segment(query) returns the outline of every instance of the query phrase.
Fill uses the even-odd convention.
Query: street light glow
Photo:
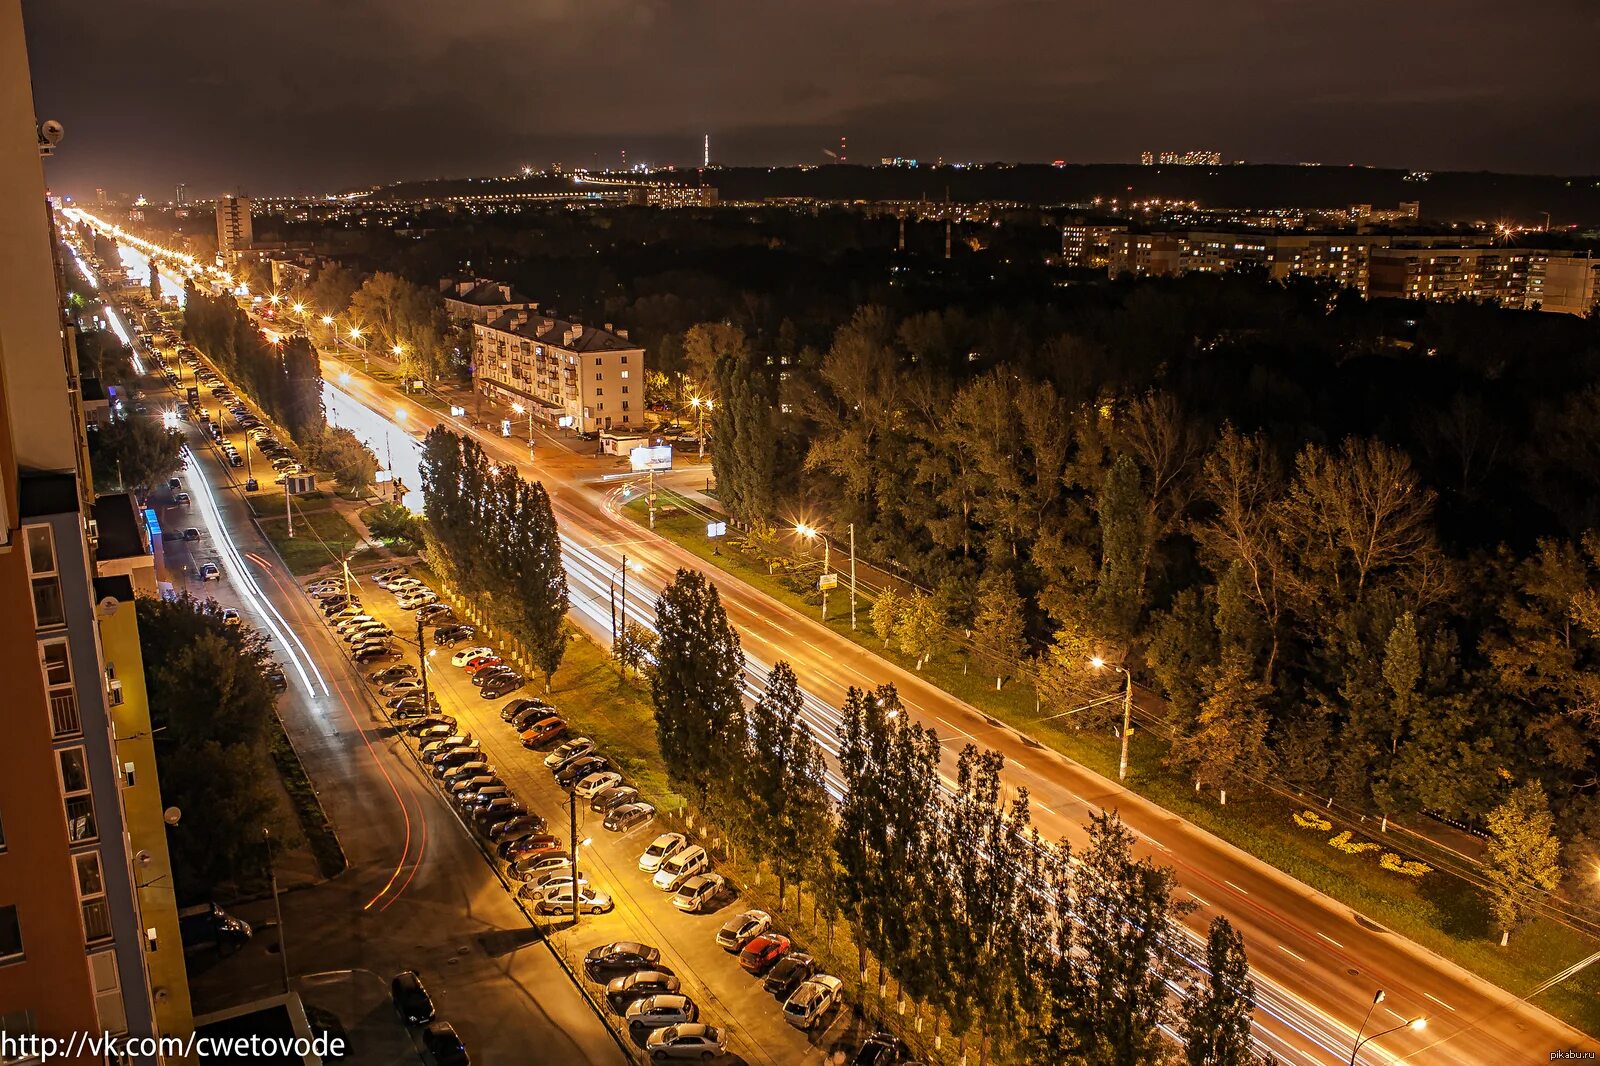
[[[320,322],[325,326],[331,326],[333,321],[332,316],[325,314],[321,316]]]
[[[1103,668],[1105,664],[1104,660],[1100,656],[1095,656],[1090,659],[1091,665],[1097,669]]]
[[[304,305],[301,303],[296,303],[292,305],[292,310],[297,314],[304,314]]]
[[[360,328],[352,326],[349,332],[352,339],[359,339],[362,335]]]
[[[397,342],[391,347],[391,353],[397,357],[403,353],[403,346]]]
[[[797,523],[793,529],[796,533],[805,538],[810,539],[816,536],[817,530],[805,523]]]
[[[1408,1023],[1408,1027],[1414,1031],[1421,1031],[1425,1029],[1427,1024],[1427,1019],[1424,1017],[1419,1017]]]

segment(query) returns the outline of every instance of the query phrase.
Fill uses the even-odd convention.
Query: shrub
[[[1357,855],[1376,850],[1380,847],[1376,843],[1364,841],[1353,841],[1351,832],[1347,830],[1329,839],[1329,845],[1347,854]]]
[[[1307,809],[1293,815],[1294,821],[1302,828],[1325,832],[1332,829],[1332,823],[1313,810]]]

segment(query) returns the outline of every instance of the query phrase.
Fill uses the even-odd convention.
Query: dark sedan
[[[615,942],[591,949],[585,956],[583,968],[592,981],[609,980],[615,976],[651,968],[660,961],[661,955],[657,948],[636,942]]]

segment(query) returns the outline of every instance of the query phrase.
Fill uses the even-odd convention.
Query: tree
[[[1236,567],[1242,579],[1242,585],[1268,632],[1269,646],[1262,674],[1265,683],[1273,683],[1285,610],[1280,593],[1282,574],[1287,566],[1284,541],[1277,528],[1277,504],[1286,490],[1282,468],[1263,436],[1243,437],[1226,424],[1216,445],[1203,463],[1202,492],[1213,508],[1211,519],[1193,526],[1196,541],[1218,571]]]
[[[653,662],[657,654],[658,642],[655,632],[636,622],[627,621],[619,634],[613,653],[620,663],[624,678],[630,669],[637,674],[643,673]]]
[[[896,643],[901,652],[916,659],[916,669],[920,670],[924,664],[933,658],[944,642],[943,620],[932,598],[918,590],[913,592],[899,618],[895,631]]]
[[[1017,591],[1014,578],[1010,571],[995,569],[985,573],[979,585],[978,608],[971,635],[980,660],[996,677],[996,690],[1000,689],[1007,673],[1013,671],[1026,653],[1024,603]]]
[[[1181,1031],[1185,1045],[1185,1057],[1189,1066],[1249,1066],[1254,1060],[1250,1039],[1251,1018],[1255,1005],[1255,988],[1250,976],[1242,937],[1224,917],[1218,916],[1210,924],[1207,940],[1207,975],[1203,988],[1192,986],[1180,1006]]]
[[[1131,456],[1123,455],[1113,463],[1097,496],[1096,503],[1102,533],[1100,574],[1095,594],[1096,615],[1109,630],[1121,637],[1131,636],[1141,619],[1145,601],[1145,574],[1152,543],[1146,492],[1138,466]]]
[[[422,520],[403,505],[386,501],[370,509],[363,517],[365,524],[374,536],[391,542],[396,549],[402,551],[413,551],[423,543]]]
[[[885,648],[889,647],[891,641],[898,628],[901,615],[904,609],[903,599],[894,591],[893,587],[886,585],[873,602],[871,616],[874,632],[883,642]]]
[[[767,524],[776,507],[777,430],[775,425],[776,391],[769,378],[747,354],[742,358],[726,354],[716,360],[714,381],[717,400],[712,415],[711,452],[720,498],[732,516],[750,528],[761,528]]]
[[[182,467],[180,453],[182,434],[166,429],[157,421],[146,416],[132,415],[118,418],[98,427],[87,436],[93,476],[99,491],[130,490],[144,498]]]
[[[688,329],[683,336],[683,352],[686,374],[703,395],[716,379],[718,362],[726,358],[739,366],[749,366],[751,359],[749,339],[742,327],[726,322],[702,322]]]
[[[729,754],[740,746],[744,724],[742,686],[744,659],[737,634],[728,620],[715,586],[698,571],[680,570],[655,603],[659,644],[656,667],[649,677],[660,749],[670,779],[703,808],[717,783],[730,781],[733,771]]]
[[[350,429],[342,427],[330,427],[308,443],[305,452],[308,462],[331,472],[340,488],[354,495],[362,494],[374,484],[378,469],[377,457]]]
[[[1075,941],[1081,953],[1073,983],[1078,1044],[1085,1061],[1093,1066],[1139,1066],[1160,1061],[1165,1052],[1161,1030],[1170,1012],[1167,987],[1177,971],[1177,951],[1182,940],[1177,921],[1187,908],[1171,901],[1174,880],[1169,869],[1156,867],[1147,859],[1135,860],[1132,855],[1133,837],[1113,812],[1092,815],[1088,845],[1072,875],[1071,894],[1082,927]]]
[[[741,761],[739,791],[735,802],[745,842],[757,860],[772,863],[778,876],[780,902],[788,882],[800,876],[804,868],[799,849],[817,844],[819,827],[826,831],[828,806],[822,771],[821,754],[802,719],[803,694],[790,664],[779,660],[768,674],[764,693],[751,710],[747,756]]]
[[[1091,661],[1098,655],[1097,646],[1083,623],[1077,618],[1069,617],[1056,628],[1053,641],[1037,661],[1035,681],[1041,706],[1053,708],[1053,714],[1062,715],[1104,693],[1092,690],[1095,675]],[[1080,719],[1075,715],[1068,721],[1081,728]]]
[[[564,656],[567,639],[565,617],[569,607],[569,595],[558,530],[548,494],[541,482],[524,482],[508,464],[515,483],[511,490],[515,500],[512,536],[505,541],[507,553],[515,560],[516,579],[506,586],[513,604],[511,629],[528,647],[535,665],[545,674],[546,688]]]
[[[268,753],[268,731],[276,729],[273,693],[266,678],[267,653],[261,645],[248,643],[241,627],[224,625],[219,604],[184,596],[172,601],[141,596],[136,602],[141,648],[164,801],[190,814],[173,834],[174,877],[183,898],[207,896],[221,883],[259,872],[263,828],[277,828],[277,805],[271,782],[275,771]]]
[[[1223,803],[1231,786],[1263,777],[1271,762],[1266,742],[1268,719],[1264,703],[1267,691],[1242,655],[1234,653],[1226,655],[1220,665],[1204,670],[1204,685],[1208,692],[1200,705],[1193,729],[1176,741],[1171,759],[1190,773],[1197,786],[1208,785],[1220,790]]]
[[[1507,944],[1511,931],[1534,915],[1539,896],[1555,889],[1562,878],[1559,862],[1560,843],[1554,834],[1554,822],[1543,785],[1534,779],[1514,789],[1504,801],[1489,813],[1486,821],[1490,837],[1485,857],[1485,872],[1488,879],[1491,910],[1502,931],[1501,946]]]

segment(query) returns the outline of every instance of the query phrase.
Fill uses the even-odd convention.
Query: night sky
[[[621,161],[696,164],[707,131],[718,163],[823,163],[845,133],[852,163],[896,154],[930,160],[1133,161],[1142,149],[1214,147],[1229,160],[1354,162],[1411,168],[1600,173],[1600,3],[1595,0],[1120,0],[300,0],[25,0],[38,113],[65,122],[67,137],[48,171],[55,188],[84,195],[97,185],[166,200],[179,180],[195,195],[318,191],[412,177],[507,173],[522,165],[615,166]]]

